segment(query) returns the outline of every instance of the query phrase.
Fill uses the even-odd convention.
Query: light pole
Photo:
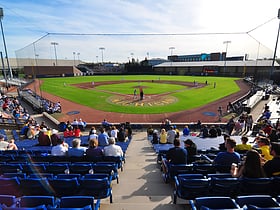
[[[272,76],[274,72],[274,67],[275,69],[274,65],[276,57],[276,54],[278,42],[279,36],[280,26],[280,22],[279,20],[279,24],[277,36],[275,47],[273,59],[272,65],[270,73],[270,79],[272,79]],[[280,7],[278,10],[278,19],[280,19]]]
[[[173,49],[174,51],[175,47],[169,47],[170,52],[170,56],[174,55],[173,54]]]
[[[98,56],[96,56],[96,61],[98,64]]]
[[[3,10],[3,8],[0,8],[0,17],[1,29],[3,41],[5,53],[6,61],[7,59],[7,64],[10,74],[10,78],[13,78],[12,69],[10,67],[8,56],[6,44],[4,33],[2,21],[4,15]]]
[[[103,51],[106,49],[104,47],[100,47],[99,50],[101,50],[101,52],[102,64],[103,66]]]
[[[51,45],[55,46],[54,47],[55,59],[55,63],[57,67],[57,55],[56,46],[59,44],[56,42],[51,42]]]
[[[226,44],[225,59],[224,57],[225,61],[224,59],[224,73],[226,73],[226,59],[227,55],[228,45],[229,43],[230,45],[231,41],[224,41],[223,44]]]
[[[80,62],[80,56],[79,58],[80,54],[78,51],[77,55],[78,65]]]
[[[75,65],[75,57],[76,53],[74,51],[73,53],[74,63],[74,67]]]

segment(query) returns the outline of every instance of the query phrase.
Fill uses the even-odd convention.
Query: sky
[[[0,0],[0,5],[3,9],[4,15],[2,22],[8,54],[9,57],[30,58],[39,57],[37,58],[53,59],[56,53],[57,59],[78,59],[89,62],[126,62],[133,58],[141,61],[146,58],[162,58],[166,59],[168,55],[181,55],[220,52],[227,52],[227,56],[242,56],[246,54],[251,60],[273,57],[279,24],[278,13],[280,5],[278,0],[164,0],[157,1],[153,0],[50,0]],[[3,42],[1,38],[0,50],[4,52]],[[277,50],[277,56],[280,56],[280,45]],[[57,43],[57,45],[50,44],[53,42]]]

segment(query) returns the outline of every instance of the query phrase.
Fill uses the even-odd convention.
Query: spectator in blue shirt
[[[85,147],[81,147],[80,144],[81,144],[81,140],[77,138],[75,139],[73,139],[72,142],[72,147],[68,149],[68,156],[81,157],[85,155],[86,148]]]
[[[98,136],[98,145],[101,146],[105,146],[109,145],[108,138],[109,140],[109,137],[107,133],[106,133],[104,128],[102,128],[104,127],[100,128],[100,134]]]
[[[222,152],[219,152],[214,160],[214,164],[220,165],[223,166],[231,166],[232,163],[234,163],[238,164],[240,161],[240,154],[236,152],[235,153],[234,147],[236,146],[236,142],[234,139],[230,138],[226,138],[225,146],[227,150]]]

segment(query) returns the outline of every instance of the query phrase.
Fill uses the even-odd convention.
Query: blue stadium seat
[[[268,195],[250,195],[246,196],[237,196],[236,201],[239,205],[241,207],[245,207],[245,204],[248,208],[251,204],[252,209],[253,207],[254,206],[259,208],[263,208],[278,207],[280,210],[280,206],[279,204],[275,199]]]
[[[232,198],[223,196],[214,196],[212,197],[199,197],[194,199],[196,200],[190,200],[190,203],[192,210],[203,210],[218,209],[223,210],[232,209],[241,209],[239,206]]]

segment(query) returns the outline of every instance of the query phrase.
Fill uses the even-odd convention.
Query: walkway
[[[134,134],[126,154],[126,161],[123,172],[120,172],[119,185],[113,180],[113,202],[111,205],[108,199],[101,201],[101,209],[104,210],[176,210],[181,210],[190,209],[186,200],[178,200],[178,204],[172,204],[173,185],[169,184],[165,184],[161,177],[161,172],[159,166],[156,162],[156,154],[147,140],[145,132],[138,132]]]

